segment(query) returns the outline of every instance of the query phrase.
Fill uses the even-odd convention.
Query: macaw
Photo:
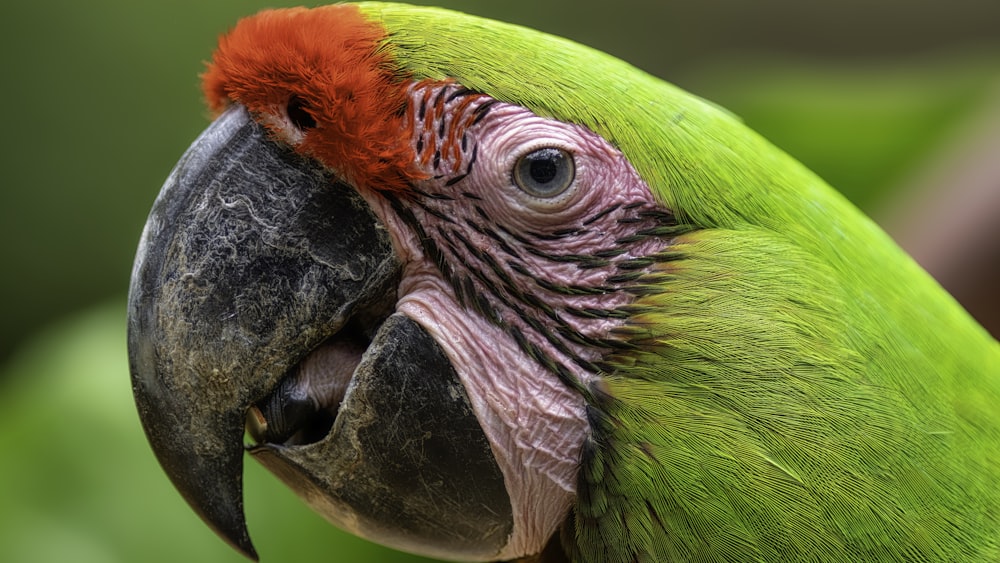
[[[148,440],[166,473],[198,514],[235,548],[256,559],[244,517],[241,476],[244,450],[337,526],[385,545],[441,559],[477,561],[987,561],[1000,556],[1000,346],[878,227],[815,175],[722,109],[605,54],[541,32],[439,9],[368,2],[266,11],[244,19],[223,37],[202,79],[205,96],[216,118],[179,161],[153,205],[137,251],[130,290],[128,328],[133,391]]]

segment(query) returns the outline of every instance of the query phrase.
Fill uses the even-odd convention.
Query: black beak
[[[134,395],[148,439],[163,468],[195,511],[219,534],[248,557],[257,558],[246,527],[241,494],[244,426],[256,443],[250,453],[330,520],[353,533],[402,549],[439,557],[485,560],[500,552],[512,533],[513,515],[503,476],[455,369],[436,340],[416,321],[393,311],[402,268],[387,232],[360,195],[317,164],[270,140],[267,132],[238,105],[225,113],[194,143],[168,179],[152,209],[137,254],[129,296],[129,351]]]
[[[133,389],[143,427],[161,465],[190,505],[218,533],[248,557],[257,558],[246,528],[242,497],[243,425],[249,408],[265,398],[297,363],[362,311],[391,307],[399,270],[388,235],[359,195],[317,166],[267,138],[268,133],[237,105],[218,118],[189,149],[168,179],[152,209],[138,249],[130,286],[128,338]]]

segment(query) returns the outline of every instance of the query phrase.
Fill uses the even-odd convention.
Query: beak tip
[[[230,546],[252,561],[259,561],[259,557],[251,540],[249,534],[246,524],[242,517],[233,522],[226,522],[210,519],[206,514],[200,514],[205,522],[212,530]]]
[[[253,561],[259,561],[259,557],[252,543],[245,525],[240,532],[236,534],[222,534],[231,545],[234,548],[247,558]]]
[[[199,472],[205,478],[199,481],[197,486],[193,488],[176,479],[174,483],[188,503],[209,527],[228,544],[250,560],[258,561],[259,557],[252,543],[247,526],[242,499],[241,462],[235,464],[231,462],[226,464],[227,470],[207,472]],[[233,480],[229,481],[215,478],[217,476],[223,476],[228,473]],[[175,478],[179,474],[168,471],[170,477]]]
[[[135,395],[141,419],[149,442],[156,457],[175,488],[207,525],[223,540],[250,560],[257,561],[258,556],[249,535],[244,511],[242,478],[244,449],[242,443],[241,409],[237,408],[209,414],[202,411],[189,412],[168,400],[163,400],[160,393],[151,393],[140,383],[151,378],[141,378]]]
[[[203,518],[215,532],[231,546],[252,561],[259,561],[259,557],[249,535],[242,506],[240,506],[237,512],[226,511],[227,518],[210,518],[203,514]]]
[[[250,560],[258,561],[259,557],[251,541],[245,518],[242,501],[242,486],[229,490],[222,481],[207,482],[202,488],[193,490],[175,483],[185,499],[206,524],[224,541]],[[231,496],[235,493],[236,497]]]

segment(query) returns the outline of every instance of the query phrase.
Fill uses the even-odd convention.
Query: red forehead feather
[[[381,45],[385,37],[385,30],[364,18],[355,6],[335,5],[311,9],[298,8],[266,11],[241,20],[231,32],[220,39],[219,46],[203,77],[203,89],[210,107],[217,113],[234,101],[243,104],[253,113],[281,115],[291,96],[300,97],[318,125],[307,133],[299,149],[339,172],[349,181],[380,189],[403,189],[410,179],[421,176],[414,171],[414,156],[404,124],[406,104],[406,81]]]

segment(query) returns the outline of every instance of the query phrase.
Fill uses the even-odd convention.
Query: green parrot
[[[203,77],[205,96],[217,117],[180,160],[155,201],[139,245],[130,287],[128,337],[134,396],[148,440],[174,485],[207,523],[236,548],[255,559],[244,516],[241,474],[245,450],[336,526],[394,548],[443,559],[477,561],[986,561],[1000,557],[1000,345],[874,224],[820,179],[721,109],[603,53],[535,31],[439,9],[375,3],[266,11],[243,20],[223,37]]]

